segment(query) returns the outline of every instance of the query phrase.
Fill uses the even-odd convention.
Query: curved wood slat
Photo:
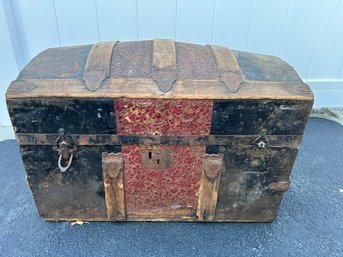
[[[100,87],[102,83],[105,79],[110,77],[110,67],[113,48],[119,41],[114,41],[112,42],[101,42],[94,45],[91,49],[84,67],[84,71],[82,79],[84,81],[87,88],[92,91],[96,91]]]
[[[234,93],[238,91],[243,81],[242,75],[240,69],[238,62],[235,56],[231,50],[227,48],[219,46],[215,46],[211,45],[210,46],[213,52],[217,63],[218,75],[219,78],[225,85],[230,91]]]
[[[176,56],[175,45],[173,40],[163,39],[153,39],[153,78],[155,82],[157,82],[159,89],[164,93],[170,91],[176,79],[176,68],[177,70],[176,61]]]

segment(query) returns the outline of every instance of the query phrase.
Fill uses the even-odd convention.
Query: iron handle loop
[[[58,164],[58,166],[61,172],[66,172],[70,166],[72,162],[73,157],[73,153],[71,153],[67,166],[63,167],[61,164],[62,156],[62,154],[59,155]]]

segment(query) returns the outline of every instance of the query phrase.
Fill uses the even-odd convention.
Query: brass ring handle
[[[62,156],[60,153],[58,161],[58,166],[61,172],[66,172],[70,166],[72,162],[73,157],[73,153],[71,153],[67,166],[63,167],[61,164]]]

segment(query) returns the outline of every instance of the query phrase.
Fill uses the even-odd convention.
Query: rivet
[[[265,142],[261,141],[257,143],[257,146],[260,148],[265,148],[266,144]]]

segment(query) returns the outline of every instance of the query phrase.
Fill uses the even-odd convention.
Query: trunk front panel
[[[29,183],[40,214],[44,219],[123,220],[217,220],[240,221],[270,221],[275,217],[283,191],[287,190],[290,172],[294,161],[311,105],[305,101],[263,100],[236,101],[226,100],[195,100],[106,98],[98,99],[57,99],[20,99],[10,100],[8,104],[13,124],[16,128]],[[73,160],[69,169],[63,173],[58,169],[57,132],[61,128],[65,129],[65,138],[75,146]],[[265,144],[264,148],[257,147],[260,140]],[[221,170],[220,162],[221,157],[223,162]]]

